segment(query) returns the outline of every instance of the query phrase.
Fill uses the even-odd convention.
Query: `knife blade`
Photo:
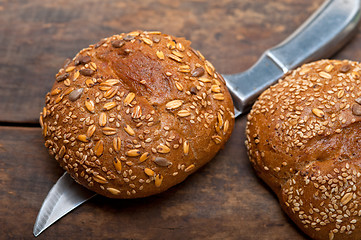
[[[45,199],[39,212],[33,229],[33,233],[36,238],[39,235],[47,228],[62,217],[83,203],[96,195],[95,193],[87,189],[74,181],[66,171],[58,180],[56,184],[52,188]]]
[[[270,49],[266,50],[259,60],[249,69],[245,72],[231,75],[223,75],[233,99],[235,108],[235,117],[239,116],[247,111],[260,93],[273,84],[280,78],[289,71],[297,67],[303,63],[321,58],[329,57],[342,47],[352,36],[356,32],[356,28],[360,20],[360,0],[329,0],[324,2],[318,10],[314,13],[292,34],[284,41],[278,45]],[[69,174],[65,173],[63,175],[51,189],[43,203],[36,220],[33,231],[34,236],[37,236],[47,228],[62,217],[97,194],[78,184],[71,178]]]

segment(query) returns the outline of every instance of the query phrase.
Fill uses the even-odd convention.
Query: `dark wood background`
[[[42,203],[51,187],[61,175],[62,171],[54,160],[49,157],[44,146],[38,122],[38,117],[44,102],[44,96],[53,84],[54,75],[67,57],[73,57],[76,52],[106,36],[138,29],[155,30],[178,36],[184,36],[193,42],[192,46],[202,52],[221,73],[234,73],[246,70],[256,61],[263,51],[280,42],[290,34],[321,4],[323,0],[255,0],[146,0],[138,1],[128,0],[120,1],[80,0],[74,1],[56,0],[0,0],[0,239],[31,239],[33,225]],[[231,139],[215,159],[185,181],[162,194],[144,199],[130,200],[113,200],[98,196],[75,210],[40,235],[38,239],[306,239],[303,235],[280,209],[275,196],[256,176],[248,161],[244,145],[246,116],[236,119],[236,126]],[[333,58],[358,60],[361,55],[361,31]]]

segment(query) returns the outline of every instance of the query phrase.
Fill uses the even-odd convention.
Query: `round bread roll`
[[[282,208],[299,227],[307,234],[314,239],[361,239],[361,104],[361,83],[360,78],[361,66],[358,62],[333,60],[322,60],[307,64],[293,71],[263,93],[253,107],[248,117],[246,144],[250,160],[257,173],[272,189],[277,195]]]
[[[72,60],[67,61],[56,75],[56,80],[51,91],[46,96],[46,104],[40,116],[40,121],[45,139],[45,145],[60,164],[77,182],[98,193],[111,198],[135,198],[147,196],[162,192],[181,181],[213,158],[229,138],[234,125],[233,103],[223,78],[215,70],[211,63],[204,58],[199,52],[192,49],[189,41],[156,32],[135,31],[130,33],[117,35],[105,39],[80,51]]]

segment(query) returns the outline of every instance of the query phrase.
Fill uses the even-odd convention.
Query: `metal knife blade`
[[[322,58],[330,57],[346,43],[353,35],[360,20],[360,0],[330,0],[324,2],[298,29],[280,44],[270,49],[266,50],[257,63],[248,70],[244,72],[231,75],[224,75],[228,88],[231,93],[235,107],[241,114],[247,111],[259,95],[267,88],[273,84],[286,73],[304,63]]]
[[[360,20],[360,0],[328,0],[303,24],[290,36],[283,42],[275,47],[266,51],[255,65],[245,72],[231,75],[223,75],[233,99],[235,107],[235,116],[245,113],[261,92],[274,83],[286,73],[290,70],[295,68],[305,62],[315,60],[324,57],[329,57],[343,46],[351,37],[356,30],[357,25]],[[66,173],[64,174],[51,189],[42,206],[37,217],[33,232],[36,237],[52,224],[78,206],[97,194],[90,191],[78,184]]]
[[[78,184],[71,178],[69,174],[65,172],[58,180],[56,184],[52,188],[45,199],[39,212],[33,229],[33,233],[35,237],[36,237],[47,228],[62,217],[83,203],[96,195],[95,193]]]

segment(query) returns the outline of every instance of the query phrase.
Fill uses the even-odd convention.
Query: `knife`
[[[329,57],[342,47],[353,35],[360,20],[360,0],[328,0],[323,3],[296,31],[280,44],[270,49],[266,50],[260,58],[251,68],[244,72],[230,75],[223,75],[233,99],[236,117],[246,112],[261,93],[289,71],[306,62]],[[78,184],[71,178],[69,174],[64,173],[50,191],[45,199],[39,212],[34,227],[33,232],[34,236],[37,236],[55,222],[68,213],[97,194]]]

